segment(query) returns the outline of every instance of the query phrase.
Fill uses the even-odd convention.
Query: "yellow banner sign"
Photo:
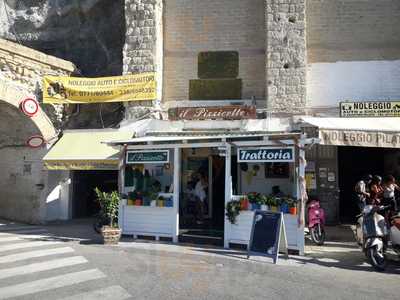
[[[142,73],[142,74],[108,77],[91,78],[75,77],[45,76],[43,84],[43,103],[65,104],[70,103],[92,103],[115,102],[129,101],[152,100],[156,100],[156,88],[155,73]]]

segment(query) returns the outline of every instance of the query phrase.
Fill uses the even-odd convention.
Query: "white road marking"
[[[0,243],[12,241],[16,241],[30,239],[44,239],[49,237],[53,237],[50,235],[14,235],[10,236],[0,236]]]
[[[120,286],[111,286],[109,287],[95,290],[95,291],[83,293],[67,297],[62,299],[63,300],[74,300],[78,299],[91,300],[100,300],[98,299],[105,300],[121,300],[130,298],[131,296],[127,291]]]
[[[19,230],[11,232],[0,232],[0,236],[12,236],[20,234],[38,233],[40,233],[49,232],[45,229],[41,228],[36,228],[38,229],[21,230]]]
[[[29,225],[25,225],[21,226],[8,226],[0,227],[0,231],[3,232],[7,231],[7,232],[19,230],[24,230],[40,228],[40,227]]]
[[[70,253],[74,252],[73,248],[67,247],[62,247],[60,248],[48,249],[25,252],[3,256],[0,256],[0,264],[4,263],[8,263],[25,260],[33,258],[43,257],[46,256]]]
[[[52,245],[56,245],[61,244],[61,242],[47,241],[34,241],[30,242],[18,243],[13,244],[3,245],[0,246],[0,252],[3,252],[13,250],[28,248],[35,247],[48,246]]]
[[[76,284],[88,281],[107,277],[106,275],[97,269],[84,270],[86,271],[75,272],[43,279],[33,281],[9,286],[0,288],[0,299],[9,299],[7,298],[22,296],[40,292],[46,291]]]
[[[88,262],[84,257],[80,256],[75,256],[71,257],[50,260],[43,262],[37,263],[16,267],[4,269],[0,269],[0,279],[2,279],[22,275],[45,271],[59,268],[76,265],[86,263]]]

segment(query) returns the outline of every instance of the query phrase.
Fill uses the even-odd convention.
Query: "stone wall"
[[[332,116],[339,116],[339,102],[348,100],[359,101],[395,100],[400,99],[400,0],[366,0],[362,1],[356,0],[308,0],[307,5],[307,50],[308,54],[307,85],[307,106],[315,113]]]
[[[47,141],[52,141],[58,134],[61,124],[65,119],[63,105],[42,105],[38,113],[33,117],[25,116],[19,108],[19,104],[24,98],[33,96],[41,102],[42,75],[69,75],[75,70],[75,66],[71,63],[14,43],[0,39],[0,170],[0,217],[32,223],[38,223],[43,222],[46,215],[47,197],[52,191],[53,186],[48,185],[48,172],[43,169],[42,157],[48,152],[47,147],[32,149],[26,146],[27,139],[33,135],[41,135]]]
[[[161,99],[163,80],[162,72],[163,64],[163,0],[125,0],[126,36],[123,51],[123,73],[128,74],[144,72],[156,72],[157,84],[157,89],[158,99]],[[147,101],[141,102],[132,102],[125,105],[126,109],[126,119],[134,119],[146,114],[150,111],[151,102]]]
[[[265,108],[265,39],[264,0],[221,0],[217,1],[211,0],[167,0],[165,4],[164,12],[165,26],[164,34],[165,44],[164,86],[163,101],[172,101],[189,100],[189,80],[198,79],[198,56],[201,51],[237,51],[239,55],[239,71],[238,78],[242,79],[242,99],[249,99],[254,96],[258,101],[260,107]]]
[[[391,60],[400,59],[400,1],[396,0],[345,0],[307,0],[307,39],[308,59],[309,63],[322,62],[353,61],[376,60]]]
[[[306,21],[305,17],[306,7],[306,0],[266,0],[266,21],[267,51],[266,74],[267,96],[267,109],[274,112],[300,112],[306,107],[306,64],[307,60],[306,45]]]

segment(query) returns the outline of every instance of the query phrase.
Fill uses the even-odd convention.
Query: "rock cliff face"
[[[0,5],[0,37],[20,43],[24,45],[51,55],[71,61],[78,67],[82,76],[91,77],[118,75],[122,74],[122,50],[125,38],[124,0],[17,0],[1,0]],[[81,105],[80,114],[70,120],[69,128],[86,128],[107,127],[116,123],[122,118],[122,104],[105,104],[101,105]]]

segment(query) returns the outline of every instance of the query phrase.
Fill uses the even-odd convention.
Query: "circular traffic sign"
[[[38,112],[39,108],[39,104],[35,99],[31,98],[25,98],[21,103],[21,108],[25,115],[32,117]]]
[[[44,138],[42,136],[38,135],[33,135],[35,136],[31,136],[27,141],[27,145],[31,148],[38,148],[43,146],[45,142]]]

